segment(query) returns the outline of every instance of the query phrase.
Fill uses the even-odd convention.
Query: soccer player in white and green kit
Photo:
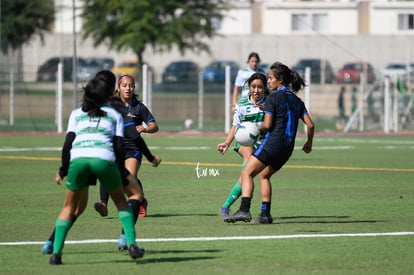
[[[249,65],[245,68],[243,68],[238,71],[235,81],[234,86],[232,98],[232,112],[234,112],[236,104],[241,98],[248,96],[249,92],[249,88],[247,82],[250,76],[255,73],[262,73],[266,75],[266,72],[265,72],[257,66],[261,63],[259,54],[255,52],[251,52],[248,57],[247,64]]]
[[[246,121],[256,123],[258,127],[263,122],[264,116],[264,105],[267,93],[267,77],[262,73],[254,73],[247,79],[247,87],[249,88],[249,92],[247,96],[242,98],[237,102],[233,119],[233,124],[224,142],[217,145],[218,150],[222,155],[227,151],[233,141],[235,132],[238,124]],[[229,217],[230,210],[230,206],[240,197],[242,189],[238,179],[234,185],[226,200],[220,209],[220,214],[224,220]],[[242,146],[236,142],[235,150],[243,159],[242,169],[243,168],[248,158],[253,152],[260,140],[259,140],[252,146]],[[263,191],[268,192],[267,186],[262,186]]]
[[[130,256],[134,259],[142,257],[145,250],[136,244],[136,236],[133,215],[132,211],[128,205],[125,197],[120,170],[124,171],[123,140],[123,119],[121,114],[107,104],[109,99],[113,94],[115,88],[103,78],[95,77],[85,85],[82,106],[72,111],[69,120],[65,141],[62,151],[62,161],[63,171],[55,176],[56,183],[60,184],[63,178],[67,174],[66,191],[64,205],[56,221],[55,234],[53,253],[49,260],[49,265],[62,265],[62,252],[66,236],[73,223],[72,218],[78,206],[87,203],[87,195],[90,177],[96,176],[108,191],[118,210],[118,216],[126,234]]]

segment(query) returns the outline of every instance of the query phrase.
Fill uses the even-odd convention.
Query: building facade
[[[216,24],[217,32],[221,35],[206,41],[210,47],[210,53],[196,53],[188,52],[183,56],[175,49],[167,53],[158,53],[149,48],[144,52],[145,60],[154,67],[156,73],[160,74],[169,62],[179,59],[187,59],[197,61],[201,68],[214,59],[231,59],[243,66],[250,51],[258,51],[263,60],[270,63],[277,60],[293,65],[296,60],[305,57],[316,57],[330,60],[335,69],[339,69],[344,61],[361,60],[370,62],[379,70],[392,60],[414,60],[414,51],[411,46],[414,42],[414,1],[380,0],[367,1],[339,0],[306,1],[292,0],[261,0],[247,1],[228,0],[230,7],[224,19]],[[24,74],[27,80],[34,80],[36,68],[51,56],[72,56],[74,52],[74,27],[78,35],[82,29],[82,20],[77,16],[73,22],[73,14],[79,14],[81,1],[75,0],[75,10],[69,1],[56,0],[56,20],[52,33],[45,36],[44,45],[36,38],[22,48],[23,67],[30,72]],[[109,56],[120,62],[127,59],[135,59],[133,52],[121,52],[109,51],[105,44],[94,49],[92,40],[83,40],[76,38],[77,55],[84,57],[95,56]],[[1,56],[2,71],[13,68],[15,58]]]

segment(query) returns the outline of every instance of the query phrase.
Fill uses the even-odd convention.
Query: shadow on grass
[[[144,258],[142,258],[135,260],[137,264],[145,264],[170,262],[174,263],[178,262],[182,262],[200,260],[212,260],[218,257],[206,256],[185,256],[179,257],[181,256],[167,257],[160,257],[154,258],[154,254],[167,254],[174,253],[172,254],[189,253],[217,253],[222,250],[207,249],[209,250],[164,250],[160,251],[156,250],[146,251]],[[94,264],[99,264],[111,262],[114,263],[130,263],[134,261],[129,256],[125,250],[124,253],[126,258],[122,260],[115,259],[111,261],[106,260],[98,261],[86,261],[78,262],[74,261],[74,262],[70,261],[69,264],[71,265]],[[89,251],[91,252],[71,253],[67,254],[91,254],[114,253],[112,252],[95,252]],[[152,258],[147,256],[152,254]]]
[[[285,217],[274,217],[273,224],[264,224],[267,226],[271,225],[292,224],[346,224],[369,223],[386,222],[382,220],[352,220],[350,216],[287,216]],[[227,223],[229,224],[246,225],[246,224],[254,226],[261,225],[252,223],[244,222],[235,223]],[[343,220],[347,218],[349,220]]]
[[[357,223],[373,223],[382,222],[384,221],[374,220],[352,220],[350,216],[289,216],[285,217],[278,217],[274,220],[276,220],[275,224],[299,224],[303,223],[310,224],[339,224],[344,223],[342,224]],[[350,219],[348,220],[343,220],[345,219]],[[288,220],[293,220],[291,221],[286,221]],[[325,219],[329,219],[329,220],[325,220]]]
[[[222,251],[223,250],[213,249],[205,249],[203,250],[147,250],[145,251],[145,255],[159,254],[168,254],[172,253],[176,254],[181,253],[217,253]],[[120,251],[112,250],[95,251],[89,250],[85,250],[81,252],[75,251],[67,251],[69,252],[64,251],[65,256],[66,255],[86,255],[90,254],[90,255],[94,254],[98,255],[103,254],[119,254],[123,255],[128,256],[128,251],[124,250]]]
[[[220,252],[223,250],[213,249],[207,249],[205,250],[155,250],[145,251],[146,255],[149,254],[160,254],[177,253],[215,253]]]
[[[161,263],[169,262],[173,263],[190,261],[201,260],[213,260],[217,258],[218,257],[214,257],[208,256],[210,257],[204,256],[200,256],[198,257],[169,257],[163,258],[143,259],[141,261],[141,259],[137,261],[137,264],[142,264]]]
[[[216,214],[209,213],[207,214],[157,214],[149,215],[146,217],[153,218],[160,218],[173,217],[177,217],[194,216],[201,216],[212,217],[212,216],[216,217],[218,215]]]
[[[190,214],[150,214],[145,217],[146,218],[159,218],[178,217],[187,217],[185,216],[191,217],[191,216],[195,217],[199,216],[212,217],[214,216],[215,217],[219,215],[210,213],[206,214],[194,214],[188,213]],[[108,217],[103,217],[103,219],[118,219],[117,217],[111,216],[106,216]],[[143,218],[138,218],[141,219]]]
[[[136,264],[145,264],[169,262],[173,263],[190,261],[201,260],[212,260],[218,258],[216,257],[209,257],[205,256],[195,257],[172,257],[160,258],[146,259],[144,255],[144,258],[139,259],[135,260]],[[65,266],[72,265],[84,265],[99,264],[120,263],[133,263],[134,261],[133,259],[129,258],[130,257],[124,259],[126,260],[115,260],[87,261],[81,261],[83,262],[76,261],[72,261],[66,262],[64,258],[62,258],[62,260]]]

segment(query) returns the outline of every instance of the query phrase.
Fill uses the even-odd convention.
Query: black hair
[[[114,88],[115,90],[116,81],[116,77],[113,73],[112,71],[106,70],[102,70],[98,72],[97,72],[95,76],[97,78],[102,78],[106,81],[107,81],[109,86]]]
[[[267,88],[267,78],[265,74],[261,73],[253,73],[249,78],[247,81],[248,86],[250,87],[250,85],[254,80],[258,79],[262,81],[264,85],[264,92],[267,96],[269,93],[269,92]]]
[[[89,81],[85,87],[83,87],[84,93],[82,105],[82,111],[87,112],[89,117],[101,117],[107,114],[101,108],[104,104],[108,102],[108,99],[112,96],[114,89],[114,85],[111,85],[107,79],[101,75],[99,75]]]
[[[300,76],[298,72],[295,71],[290,69],[289,67],[284,64],[280,62],[276,62],[271,65],[270,69],[273,73],[276,79],[280,80],[284,86],[290,86],[293,92],[297,92],[301,89],[306,86],[306,84],[302,77]]]
[[[249,61],[252,57],[256,57],[256,58],[259,64],[261,61],[261,60],[258,53],[256,52],[251,52],[248,56],[247,62],[249,62]]]

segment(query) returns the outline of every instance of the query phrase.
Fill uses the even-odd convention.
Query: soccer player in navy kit
[[[250,157],[240,176],[242,188],[242,198],[239,210],[232,216],[225,220],[228,222],[245,221],[251,221],[250,208],[254,185],[253,178],[260,173],[262,177],[266,178],[270,181],[271,176],[279,170],[288,161],[294,149],[299,118],[305,123],[307,131],[307,140],[303,146],[302,150],[306,153],[311,153],[314,133],[314,124],[307,110],[303,101],[295,94],[306,84],[299,74],[280,62],[276,62],[270,67],[268,75],[268,83],[269,89],[273,91],[266,99],[264,120],[259,129],[264,137],[261,144]]]
[[[224,142],[217,145],[217,150],[223,155],[229,148],[234,138],[234,135],[238,124],[248,121],[253,122],[258,126],[263,122],[264,116],[264,106],[267,94],[269,94],[266,87],[267,81],[266,75],[261,73],[253,73],[247,80],[246,86],[249,86],[249,94],[245,97],[243,97],[238,101],[233,118],[233,124]],[[242,190],[239,180],[234,185],[225,201],[220,208],[220,214],[225,221],[229,216],[230,206],[241,196]],[[259,145],[261,141],[257,141],[253,146],[241,146],[238,142],[234,149],[243,159],[242,169],[243,168],[248,159],[253,152]]]
[[[159,129],[155,119],[152,114],[146,106],[138,100],[135,94],[135,79],[130,75],[122,75],[118,80],[118,87],[119,97],[122,102],[121,106],[117,106],[117,109],[122,108],[121,113],[123,113],[125,123],[124,128],[131,125],[134,126],[139,134],[144,133],[156,133]],[[125,166],[129,173],[137,178],[140,185],[143,198],[142,202],[139,202],[140,206],[139,216],[142,217],[146,215],[146,208],[147,202],[145,198],[143,188],[141,183],[137,176],[142,160],[142,153],[134,143],[132,139],[125,135],[124,140],[125,162]],[[122,231],[118,244],[118,249],[127,249],[126,241],[126,237]],[[107,197],[105,194],[105,190],[101,188],[101,202],[94,204],[95,208],[99,213],[99,205],[102,205],[102,202],[107,202]],[[155,163],[154,161],[153,164],[158,163],[161,161],[158,156]],[[132,208],[137,209],[134,205]],[[143,124],[146,124],[145,128]]]

